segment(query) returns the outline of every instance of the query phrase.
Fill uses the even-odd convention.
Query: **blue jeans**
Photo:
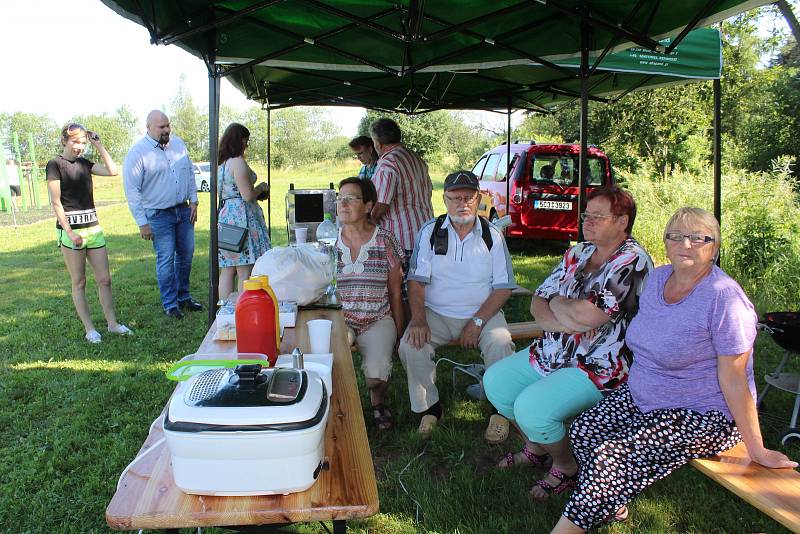
[[[190,209],[187,205],[165,209],[146,209],[146,216],[153,233],[153,247],[156,254],[156,273],[163,306],[165,310],[178,307],[179,303],[187,301],[191,298],[189,287],[190,274],[194,248],[194,225],[190,221]]]

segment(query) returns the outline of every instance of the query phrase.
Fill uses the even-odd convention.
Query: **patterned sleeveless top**
[[[362,246],[357,258],[353,262],[350,250],[342,241],[340,229],[337,244],[337,292],[347,325],[359,334],[369,328],[369,326],[390,314],[388,283],[389,272],[395,265],[402,264],[403,250],[394,235],[377,226],[370,240]]]

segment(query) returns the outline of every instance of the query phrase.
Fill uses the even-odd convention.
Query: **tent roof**
[[[102,0],[109,8],[149,29],[153,44],[177,44],[216,68],[249,97],[273,108],[297,105],[352,105],[414,113],[445,108],[476,109],[539,108],[577,97],[580,83],[576,67],[580,51],[582,24],[589,28],[587,45],[596,68],[589,92],[596,98],[619,95],[635,88],[684,81],[687,77],[718,78],[719,72],[690,73],[649,69],[648,61],[670,64],[674,47],[680,57],[691,42],[689,31],[769,2],[762,0],[507,0],[260,0],[173,0]],[[632,46],[667,53],[664,60],[639,61],[642,72],[602,72],[620,52]],[[702,57],[719,59],[719,35],[703,42],[716,41],[716,47],[695,47]],[[676,35],[662,44],[657,40]]]

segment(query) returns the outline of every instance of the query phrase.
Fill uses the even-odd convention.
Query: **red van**
[[[510,191],[510,208],[511,224],[507,229],[506,235],[513,238],[559,240],[577,240],[578,194],[578,167],[580,144],[537,144],[533,141],[517,141],[511,145],[511,155],[512,161]],[[480,180],[483,197],[479,213],[491,220],[506,215],[506,194],[507,145],[503,144],[485,152],[471,170]],[[591,146],[589,150],[587,192],[601,185],[613,185],[614,178],[608,157],[598,148]]]

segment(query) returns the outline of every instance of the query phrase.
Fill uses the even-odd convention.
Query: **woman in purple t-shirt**
[[[627,329],[626,342],[634,355],[628,383],[577,418],[570,429],[570,438],[580,469],[578,484],[553,532],[582,532],[606,521],[627,519],[627,503],[652,484],[692,459],[720,454],[743,439],[752,460],[769,468],[797,467],[782,453],[764,448],[757,418],[751,356],[758,316],[739,285],[714,264],[720,247],[720,226],[711,214],[699,208],[680,208],[667,223],[664,240],[670,264],[653,270],[639,302],[639,312]]]

